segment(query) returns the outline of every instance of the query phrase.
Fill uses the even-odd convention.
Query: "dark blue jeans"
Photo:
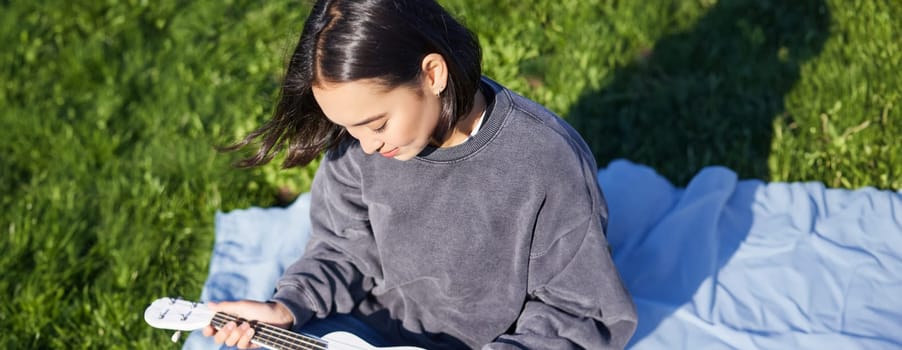
[[[301,333],[321,337],[331,332],[342,331],[353,334],[367,342],[371,345],[377,347],[383,347],[388,345],[384,338],[374,330],[359,319],[349,315],[340,314],[330,316],[324,319],[313,319],[301,328]]]

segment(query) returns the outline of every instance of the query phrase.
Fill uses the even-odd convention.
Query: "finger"
[[[272,322],[272,320],[276,310],[274,306],[267,303],[247,300],[241,300],[237,301],[224,301],[211,304],[209,308],[213,311],[219,312],[235,316],[239,316],[245,319],[252,320],[258,320],[264,322]]]
[[[241,338],[243,333],[240,329],[240,327],[234,327],[234,328],[230,330],[230,334],[229,335],[224,343],[225,345],[230,346],[234,346],[238,344],[238,342]]]
[[[202,332],[204,336],[211,336],[215,334],[216,332],[215,328],[213,326],[209,325],[208,325],[203,328]]]
[[[229,322],[223,327],[218,331],[215,334],[214,338],[214,342],[218,344],[224,344],[227,340],[231,334],[234,329],[236,328],[236,324],[233,322]]]
[[[250,342],[254,334],[254,329],[250,327],[249,323],[245,323],[238,329],[241,333],[241,337],[238,342],[237,346],[241,349],[255,348],[256,346]],[[235,332],[238,333],[238,331]]]

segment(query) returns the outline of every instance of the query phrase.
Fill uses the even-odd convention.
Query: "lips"
[[[391,158],[395,156],[399,153],[400,149],[399,148],[395,148],[390,151],[386,152],[380,152],[381,155],[387,158]]]

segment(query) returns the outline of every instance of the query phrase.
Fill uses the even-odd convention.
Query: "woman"
[[[337,329],[366,335],[374,345],[413,345],[431,349],[454,348],[593,348],[623,348],[637,325],[634,306],[612,262],[604,232],[608,211],[595,177],[597,168],[589,148],[573,129],[553,113],[481,75],[479,44],[473,35],[434,1],[417,0],[317,1],[290,62],[274,118],[233,148],[239,148],[259,140],[259,151],[241,164],[247,167],[266,163],[287,144],[286,166],[303,166],[326,151],[311,188],[312,236],[302,258],[287,269],[269,302],[242,301],[211,304],[211,308],[249,319],[319,335]],[[231,324],[218,331],[208,326],[204,332],[218,343],[248,348],[254,332],[250,324]]]

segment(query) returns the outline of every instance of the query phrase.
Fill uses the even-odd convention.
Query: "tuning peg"
[[[181,331],[177,331],[172,335],[171,340],[173,343],[177,343],[178,342],[181,335]]]

